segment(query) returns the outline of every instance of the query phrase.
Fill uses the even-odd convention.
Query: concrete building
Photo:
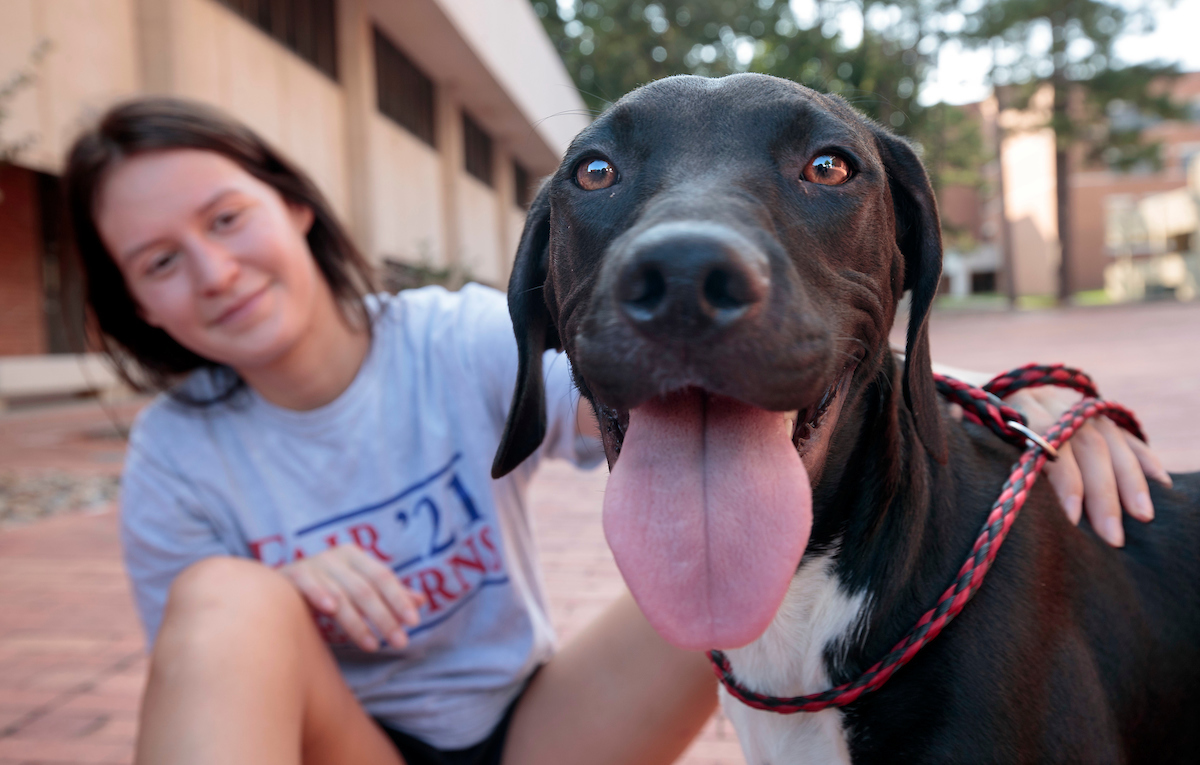
[[[78,360],[68,355],[83,325],[77,282],[62,231],[56,179],[67,148],[79,129],[116,101],[144,94],[168,94],[210,102],[251,125],[312,175],[365,253],[396,283],[437,277],[456,282],[467,278],[504,286],[533,183],[554,169],[568,142],[587,122],[583,103],[527,0],[0,0],[0,82],[27,69],[33,82],[1,106],[0,146],[22,145],[14,161],[0,168],[0,399],[85,387]],[[103,366],[87,363],[87,377],[104,376]]]
[[[1185,110],[1185,119],[1148,123],[1142,130],[1143,140],[1159,145],[1159,167],[1136,168],[1127,174],[1089,168],[1072,174],[1072,229],[1075,238],[1072,281],[1081,290],[1115,286],[1113,270],[1127,270],[1136,260],[1140,271],[1156,267],[1151,261],[1175,262],[1179,255],[1200,248],[1190,201],[1200,188],[1200,98],[1200,71],[1183,75],[1173,82],[1170,89],[1172,99]],[[1144,237],[1130,236],[1126,226],[1129,210],[1138,210],[1147,227]],[[1168,271],[1179,271],[1179,266],[1165,265]],[[1189,175],[1194,179],[1189,193]],[[1163,260],[1166,255],[1178,256]]]

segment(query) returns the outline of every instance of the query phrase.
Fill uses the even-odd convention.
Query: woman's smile
[[[260,287],[237,299],[220,313],[209,325],[214,328],[231,329],[245,328],[251,325],[255,317],[265,305],[264,298],[273,284],[267,282]]]

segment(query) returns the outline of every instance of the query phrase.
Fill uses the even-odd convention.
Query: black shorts
[[[465,749],[455,750],[440,750],[423,741],[403,732],[390,728],[380,720],[375,720],[394,744],[407,765],[500,765],[509,727],[516,707],[524,691],[511,702],[500,721],[488,736],[481,742]]]

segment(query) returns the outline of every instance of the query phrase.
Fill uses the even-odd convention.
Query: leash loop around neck
[[[1091,417],[1106,416],[1144,442],[1145,437],[1135,416],[1122,406],[1100,399],[1094,382],[1084,372],[1060,365],[1030,365],[999,375],[980,389],[944,375],[934,375],[939,393],[962,407],[964,418],[987,427],[1007,441],[1025,448],[993,505],[972,548],[950,586],[942,594],[934,607],[922,615],[914,627],[881,659],[855,679],[819,693],[792,697],[775,697],[751,691],[736,681],[729,659],[720,651],[709,651],[709,658],[720,681],[732,696],[752,708],[784,714],[820,711],[829,707],[842,707],[877,689],[933,639],[957,616],[978,590],[1045,463]],[[1000,400],[1020,389],[1048,385],[1073,388],[1085,397],[1065,413],[1042,437],[1028,429],[1024,416]]]

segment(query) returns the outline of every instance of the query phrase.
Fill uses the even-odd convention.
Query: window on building
[[[335,0],[218,0],[334,80],[337,78]]]
[[[58,177],[38,172],[37,177],[41,216],[42,270],[43,306],[46,326],[47,352],[52,353],[80,353],[85,351],[88,345],[85,311],[85,300],[82,267],[78,256],[67,235],[62,187]]]
[[[533,184],[533,180],[530,175],[519,162],[514,162],[514,202],[521,210],[528,210],[536,191]]]
[[[464,151],[465,157],[465,168],[467,172],[489,186],[493,185],[492,172],[492,138],[464,111],[463,116]]]
[[[67,235],[63,194],[57,177],[11,164],[0,163],[0,284],[0,356],[84,352],[86,344],[83,280],[78,259]]]
[[[993,293],[997,291],[997,272],[993,271],[980,271],[971,273],[971,290],[972,294],[987,293]]]
[[[408,130],[430,146],[435,146],[434,97],[434,86],[432,81],[376,27],[373,35],[377,93],[377,107],[380,112]]]

